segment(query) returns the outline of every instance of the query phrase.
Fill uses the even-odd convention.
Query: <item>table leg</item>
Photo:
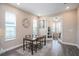
[[[27,40],[26,42],[26,49],[27,47]]]
[[[31,53],[33,56],[33,42],[32,40],[31,49]]]
[[[35,52],[37,52],[37,42],[36,40],[36,44],[34,48],[35,48]]]
[[[46,37],[44,40],[44,45],[46,45]]]

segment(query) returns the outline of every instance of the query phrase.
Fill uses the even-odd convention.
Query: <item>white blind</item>
[[[6,40],[13,40],[13,38],[16,38],[16,14],[11,12],[6,12],[5,15],[5,36]]]

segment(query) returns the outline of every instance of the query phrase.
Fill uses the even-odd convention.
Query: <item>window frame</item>
[[[16,13],[10,11],[6,11],[5,14],[5,41],[11,41],[16,39],[16,17]],[[15,36],[12,36],[12,38],[7,38],[6,34],[7,30],[6,32],[6,28],[8,25],[7,26],[8,23],[6,21],[7,17],[6,19],[7,16],[6,15],[7,13],[11,13],[7,15],[13,14],[12,15],[15,17],[14,20],[15,21],[14,25],[10,26],[13,27],[15,27],[15,32],[13,31],[15,34]],[[10,23],[11,23],[11,22],[10,21]],[[12,33],[12,35],[13,35],[13,34]]]

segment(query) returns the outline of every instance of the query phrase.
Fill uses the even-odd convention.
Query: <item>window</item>
[[[14,40],[12,39],[16,38],[16,14],[15,14],[11,12],[6,12],[5,15],[5,39],[8,40]]]
[[[53,22],[52,31],[52,32],[56,32],[55,26],[56,28],[55,22]]]
[[[62,23],[60,22],[53,22],[52,31],[53,32],[57,32],[58,33],[62,32],[62,25],[61,27]]]
[[[37,26],[37,20],[35,19],[33,19],[33,37],[35,37],[36,36],[38,31]]]
[[[61,27],[61,22],[57,22],[56,25],[56,31],[57,33],[61,33],[62,29],[61,30],[62,25]]]
[[[40,20],[39,27],[41,28],[45,28],[46,26],[46,20]]]

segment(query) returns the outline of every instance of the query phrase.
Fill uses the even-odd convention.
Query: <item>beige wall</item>
[[[79,48],[79,7],[77,10],[77,44]]]
[[[62,18],[63,20],[63,36],[62,41],[68,43],[76,44],[77,39],[76,34],[77,36],[76,32],[77,34],[77,10],[76,9],[74,10],[67,11],[57,15],[55,16],[60,16],[64,18]]]
[[[1,48],[5,49],[3,50],[8,49],[15,46],[22,44],[22,42],[24,35],[28,34],[32,34],[32,15],[30,15],[30,14],[20,10],[12,6],[5,4],[3,5],[2,3],[0,6],[0,28],[5,30],[5,12],[8,11],[12,12],[16,14],[16,39],[14,40],[9,41],[5,41],[5,36],[0,40],[1,44]],[[28,28],[24,28],[22,25],[22,21],[25,17],[26,18],[29,17],[30,19],[31,24],[30,24]]]
[[[77,30],[77,10],[73,10],[71,11],[65,12],[63,15],[64,20],[63,18],[64,21],[63,26],[63,34],[64,36],[63,41],[70,43],[76,43],[76,38],[77,40],[76,36]]]

